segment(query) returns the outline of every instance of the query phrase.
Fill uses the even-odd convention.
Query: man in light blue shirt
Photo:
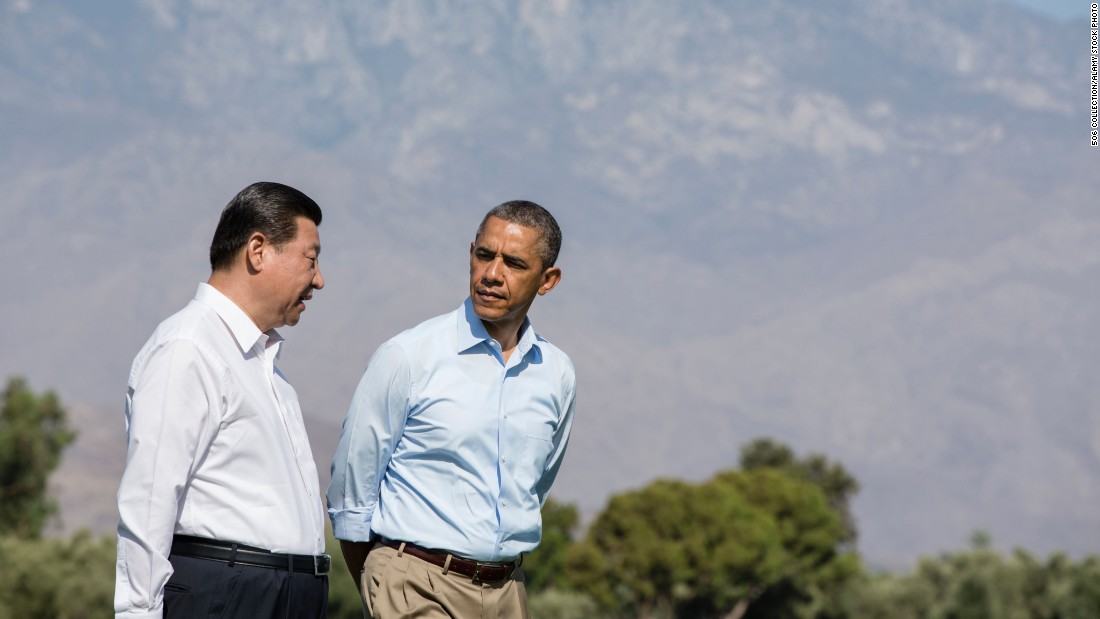
[[[527,617],[526,596],[518,563],[521,555],[536,548],[542,535],[540,510],[560,466],[567,445],[574,409],[575,373],[568,355],[536,334],[526,316],[536,296],[546,294],[560,282],[561,270],[555,264],[561,241],[560,229],[551,214],[533,202],[513,201],[496,206],[484,218],[470,247],[470,296],[459,309],[427,321],[387,341],[373,355],[351,402],[333,464],[328,497],[329,514],[350,570],[359,585],[368,614],[378,619],[402,617]]]

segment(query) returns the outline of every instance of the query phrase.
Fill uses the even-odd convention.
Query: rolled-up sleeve
[[[328,511],[336,538],[348,541],[371,541],[371,520],[378,505],[380,485],[393,453],[403,433],[409,406],[411,383],[410,363],[405,351],[391,340],[380,347],[371,358],[364,374],[357,387],[342,427],[340,438],[331,469],[331,480],[327,494]]]

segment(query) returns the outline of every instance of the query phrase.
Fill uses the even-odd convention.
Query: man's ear
[[[263,233],[257,231],[252,233],[248,238],[245,244],[244,250],[246,263],[250,272],[259,272],[263,270],[265,253],[272,247]]]
[[[560,281],[561,277],[561,269],[558,267],[551,267],[544,270],[542,277],[542,283],[538,291],[538,295],[544,295],[554,288]]]

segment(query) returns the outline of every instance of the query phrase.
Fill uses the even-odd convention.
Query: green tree
[[[574,505],[560,503],[548,498],[541,511],[542,523],[542,538],[537,549],[524,557],[522,565],[528,593],[533,594],[552,588],[560,588],[559,580],[564,571],[566,549],[573,543],[573,534],[579,522],[579,513]]]
[[[68,539],[30,539],[9,535],[0,538],[0,619],[15,619],[46,617],[61,619],[76,619],[109,618],[113,616],[113,601],[115,545],[113,536],[93,537],[85,530]]]
[[[762,584],[753,591],[754,596],[742,598],[730,616],[763,617],[774,619],[816,616],[824,603],[827,593],[859,572],[859,563],[856,554],[841,550],[845,530],[838,515],[832,510],[822,490],[816,485],[781,470],[763,468],[749,471],[727,471],[716,476],[713,483],[725,484],[737,491],[750,504],[769,516],[776,524],[783,551],[782,572],[779,578],[766,585]]]
[[[546,589],[530,595],[529,600],[530,613],[534,619],[592,619],[603,617],[593,600],[588,596],[578,592],[553,589]]]
[[[29,389],[24,379],[16,377],[10,379],[3,393],[3,406],[0,412],[0,534],[9,533],[28,538],[37,538],[48,521],[57,511],[57,505],[48,495],[48,478],[61,461],[62,451],[76,438],[76,432],[69,427],[67,415],[56,394],[52,390],[38,396]]]
[[[611,582],[610,565],[601,548],[588,536],[568,546],[564,554],[565,569],[560,578],[558,586],[565,591],[582,593],[594,602],[605,613],[612,613],[624,605],[630,594],[621,584]]]
[[[615,495],[593,524],[588,534],[587,552],[576,552],[571,559],[585,558],[590,562],[569,573],[590,575],[575,584],[611,611],[616,607],[645,618],[711,611],[718,606],[732,606],[760,583],[771,583],[781,572],[781,546],[775,522],[749,504],[728,485],[696,485],[664,479],[637,491]],[[592,557],[600,557],[603,565],[591,566]],[[608,608],[611,594],[615,604]]]
[[[589,595],[608,613],[616,611],[643,617],[810,617],[823,598],[825,590],[838,585],[858,571],[856,556],[837,551],[845,530],[818,486],[777,469],[728,471],[702,484],[663,479],[636,491],[615,495],[593,524],[585,540],[566,551],[567,584]]]
[[[1058,616],[1067,619],[1080,619],[1100,617],[1100,557],[1092,556],[1085,559],[1077,566],[1073,570],[1064,596],[1060,597],[1056,603],[1059,612]]]
[[[841,463],[831,461],[822,454],[812,453],[803,458],[797,458],[793,450],[788,446],[768,438],[756,438],[741,449],[740,467],[743,472],[764,469],[777,469],[814,484],[822,489],[830,506],[839,516],[844,528],[844,536],[843,541],[849,548],[853,548],[857,537],[857,529],[850,505],[850,501],[859,490],[859,483]]]
[[[1055,553],[1044,562],[1019,548],[1007,557],[994,549],[988,534],[979,532],[972,537],[970,549],[923,558],[912,572],[904,574],[860,575],[846,583],[833,598],[835,603],[820,619],[862,618],[893,619],[1079,619],[1100,617],[1100,557],[1088,557],[1076,564],[1064,553]]]
[[[827,606],[819,616],[823,619],[928,619],[935,616],[932,611],[936,604],[936,591],[924,581],[910,576],[899,576],[888,573],[871,575],[863,572],[847,581],[830,595]]]

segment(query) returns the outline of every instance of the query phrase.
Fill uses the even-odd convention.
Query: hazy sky
[[[1011,2],[1026,7],[1039,13],[1066,20],[1088,17],[1090,2],[1076,0],[996,0],[1003,2]]]
[[[1090,2],[1081,0],[973,0],[977,2],[987,2],[1013,4],[1027,8],[1039,14],[1061,20],[1072,20],[1086,18],[1089,14]]]

